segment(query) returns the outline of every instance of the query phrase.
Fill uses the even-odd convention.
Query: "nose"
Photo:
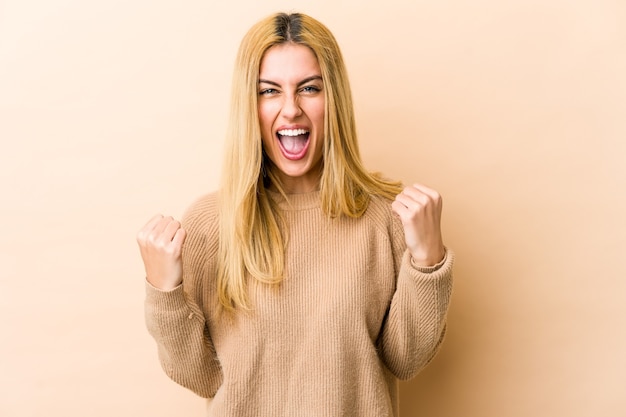
[[[294,119],[302,114],[302,110],[299,104],[299,99],[297,95],[290,95],[285,96],[282,107],[281,112],[284,117],[289,120]]]

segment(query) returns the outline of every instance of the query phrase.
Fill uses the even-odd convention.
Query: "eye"
[[[259,91],[259,95],[264,96],[268,96],[273,95],[278,93],[278,91],[276,89],[272,88],[267,88]]]
[[[313,94],[317,93],[321,91],[321,89],[316,86],[312,85],[308,85],[310,86],[304,86],[300,91],[307,94]]]

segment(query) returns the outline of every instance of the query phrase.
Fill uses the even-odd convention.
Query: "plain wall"
[[[3,0],[0,5],[0,416],[203,416],[204,402],[167,379],[159,366],[154,345],[145,328],[143,314],[143,269],[134,238],[136,232],[156,211],[179,216],[194,199],[218,185],[233,60],[240,40],[250,24],[279,9],[307,12],[330,27],[342,47],[351,76],[364,160],[369,168],[407,182],[418,181],[437,189],[444,197],[444,238],[458,255],[447,339],[440,354],[420,376],[402,385],[402,417],[622,416],[626,414],[625,252],[626,172],[626,3],[620,0],[462,0],[364,2],[360,0],[235,2],[119,0]]]

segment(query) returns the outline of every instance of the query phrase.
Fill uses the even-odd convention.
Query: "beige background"
[[[487,0],[389,1],[364,4],[363,0],[234,2],[133,0],[0,0],[0,333],[0,416],[203,416],[204,402],[164,377],[143,321],[143,270],[133,236],[146,220],[158,211],[179,216],[196,197],[215,188],[218,180],[232,63],[240,38],[252,23],[277,9],[307,12],[329,25],[341,44],[351,73],[364,157],[369,167],[405,181],[421,181],[439,190],[445,198],[444,226],[448,245],[458,252],[455,289],[445,347],[429,368],[402,388],[402,416],[482,417],[487,416],[622,416],[626,414],[625,296],[626,204],[626,3],[621,0]]]

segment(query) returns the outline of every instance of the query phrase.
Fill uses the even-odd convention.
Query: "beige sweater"
[[[412,378],[433,358],[442,341],[451,291],[453,255],[449,250],[443,262],[432,268],[415,268],[405,247],[402,226],[390,207],[389,201],[374,196],[363,217],[330,219],[321,212],[319,192],[290,196],[290,204],[277,194],[271,194],[279,203],[287,223],[286,277],[279,287],[269,287],[250,279],[250,295],[255,308],[251,313],[240,314],[233,320],[218,316],[215,286],[217,237],[216,194],[207,195],[191,206],[182,222],[188,234],[183,251],[183,285],[169,292],[162,292],[147,284],[146,317],[148,330],[156,341],[162,367],[173,380],[201,396],[210,398],[207,416],[234,417],[280,417],[398,416],[398,379]]]

